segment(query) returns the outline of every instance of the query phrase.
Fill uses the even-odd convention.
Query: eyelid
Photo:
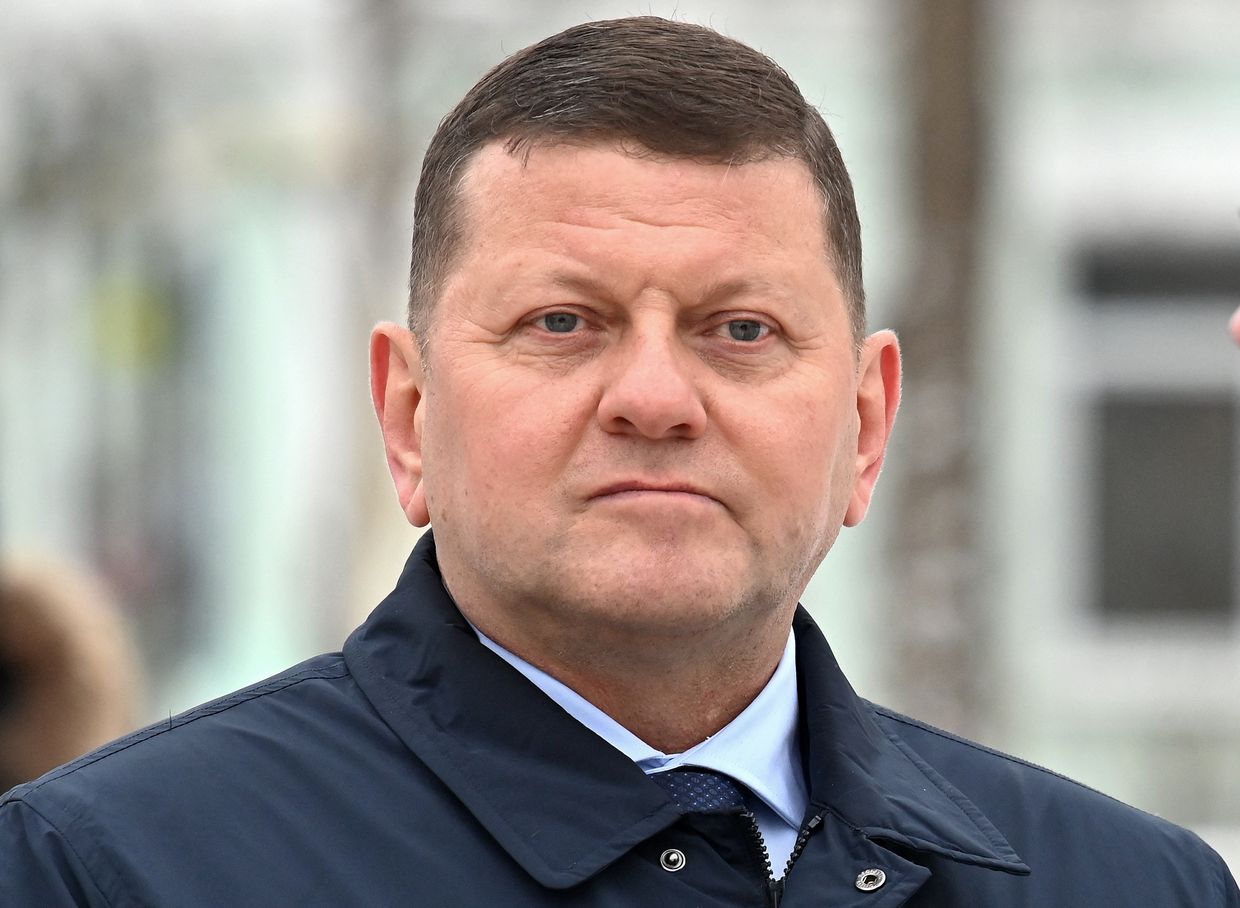
[[[587,318],[587,313],[577,306],[572,304],[559,304],[540,307],[529,313],[522,318],[522,321],[529,322],[537,322],[551,315],[563,313],[575,315],[582,318]]]

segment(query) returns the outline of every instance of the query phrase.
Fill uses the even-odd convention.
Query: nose
[[[700,389],[693,377],[695,358],[690,351],[683,349],[678,339],[663,332],[648,332],[634,335],[613,352],[614,359],[598,407],[598,419],[605,431],[657,440],[671,438],[697,438],[706,428],[706,409]]]

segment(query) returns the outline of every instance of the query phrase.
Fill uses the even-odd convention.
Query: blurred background
[[[907,355],[905,405],[875,511],[863,528],[846,532],[805,596],[862,695],[1035,760],[1199,831],[1240,870],[1240,358],[1224,327],[1240,296],[1240,13],[1235,0],[725,0],[433,3],[426,0],[218,0],[211,3],[10,0],[0,47],[0,553],[43,557],[99,580],[132,630],[144,681],[141,721],[166,716],[338,645],[391,586],[414,539],[391,494],[367,392],[367,333],[376,320],[402,318],[413,195],[421,153],[438,120],[488,66],[528,43],[584,19],[651,13],[704,23],[766,51],[787,68],[834,129],[858,185],[872,325],[898,329]]]

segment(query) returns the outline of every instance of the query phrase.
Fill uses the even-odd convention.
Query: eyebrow
[[[609,297],[613,295],[610,290],[599,280],[578,272],[560,271],[556,270],[549,275],[551,283],[560,288],[584,293],[591,296],[602,296]]]
[[[760,294],[781,296],[784,294],[776,293],[768,282],[746,278],[736,278],[722,281],[709,286],[707,290],[702,296],[703,304],[715,304],[739,296]]]

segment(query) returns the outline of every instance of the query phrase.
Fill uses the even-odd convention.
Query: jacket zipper
[[[812,816],[803,826],[791,852],[784,873],[785,878],[804,849],[810,836],[822,822],[825,811]]]
[[[742,815],[747,820],[751,837],[762,857],[765,868],[768,892],[772,908],[778,908],[779,899],[782,885],[774,879],[773,870],[771,859],[755,815],[751,810],[745,810]]]
[[[822,821],[824,813],[820,812],[809,819],[800,830],[782,876],[777,881],[774,877],[770,856],[753,812],[746,810],[743,815],[748,820],[751,834],[762,856],[766,871],[771,908],[778,908],[784,888],[784,880],[803,851],[810,836]]]

